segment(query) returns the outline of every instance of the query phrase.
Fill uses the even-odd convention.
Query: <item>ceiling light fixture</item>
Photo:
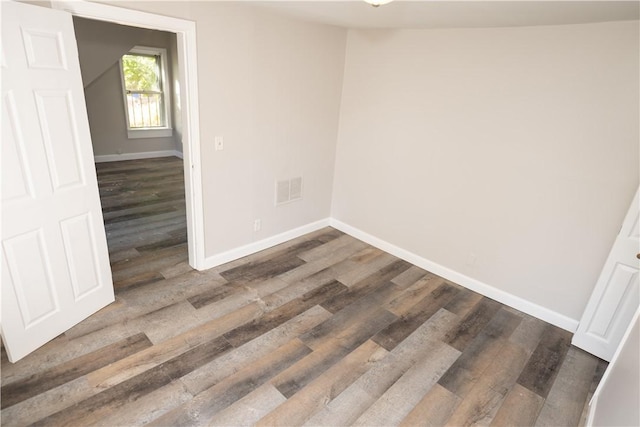
[[[381,5],[383,5],[389,3],[394,0],[363,0],[367,3],[373,6],[374,7],[378,7]]]

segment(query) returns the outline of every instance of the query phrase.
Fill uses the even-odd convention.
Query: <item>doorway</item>
[[[202,197],[199,128],[197,68],[196,33],[195,23],[190,21],[89,2],[59,1],[51,3],[54,8],[64,10],[77,17],[109,22],[140,28],[171,32],[176,34],[177,42],[178,73],[176,80],[180,87],[178,100],[181,110],[184,181],[189,265],[198,270],[204,269],[205,262],[204,223]]]
[[[109,22],[91,20],[75,16],[73,20],[96,170],[115,292],[152,283],[165,278],[177,268],[189,271],[186,225],[181,113],[176,98],[178,83],[175,77],[178,73],[176,33],[126,26]],[[145,54],[125,62],[125,56],[135,50],[145,49]],[[137,94],[127,91],[125,81],[132,87],[146,89]]]

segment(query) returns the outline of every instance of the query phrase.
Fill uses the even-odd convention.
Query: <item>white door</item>
[[[113,287],[85,104],[71,14],[42,7],[2,1],[2,156],[1,160],[2,176],[2,295],[2,335],[10,362],[15,362],[114,300]]]
[[[590,403],[589,414],[586,426],[640,426],[640,365],[640,308],[635,314],[621,342],[596,389]]]
[[[601,273],[572,341],[573,344],[605,360],[610,361],[622,338],[636,310],[640,304],[640,286],[639,277],[640,261],[638,257],[640,250],[640,210],[639,189],[636,193],[630,208],[625,218],[621,229]]]

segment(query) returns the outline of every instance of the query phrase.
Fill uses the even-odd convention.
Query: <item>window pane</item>
[[[162,94],[127,93],[127,104],[130,123],[130,128],[164,127],[164,122],[162,100]]]
[[[122,65],[126,90],[131,91],[161,91],[160,84],[159,59],[157,56],[141,55],[134,55],[131,54],[122,56]]]

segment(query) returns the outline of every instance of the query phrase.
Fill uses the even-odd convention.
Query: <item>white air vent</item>
[[[289,197],[291,201],[301,199],[302,197],[302,177],[297,177],[290,180],[290,184]]]
[[[276,183],[276,205],[280,205],[286,203],[302,199],[302,177],[297,177],[286,180],[278,181]]]
[[[289,179],[284,181],[278,181],[276,184],[276,204],[280,204],[285,203],[289,201],[290,183]]]

